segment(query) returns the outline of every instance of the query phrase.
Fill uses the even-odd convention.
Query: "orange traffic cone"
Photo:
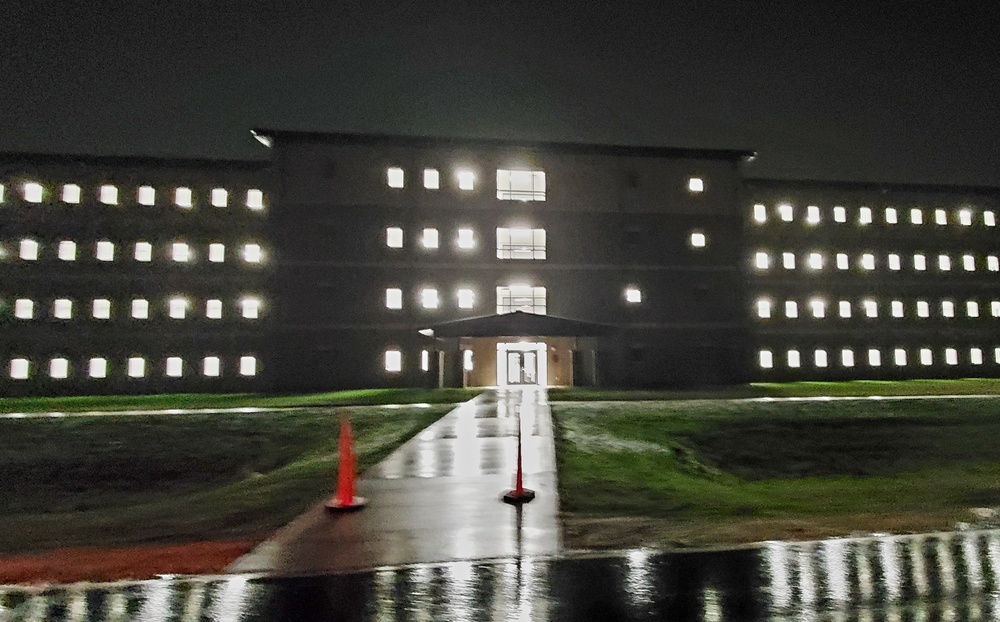
[[[355,480],[356,458],[353,453],[353,438],[349,421],[344,417],[342,417],[339,441],[339,453],[338,484],[335,496],[324,504],[327,511],[334,512],[359,510],[365,506],[368,501],[364,498],[355,496]]]
[[[535,497],[535,491],[523,487],[522,450],[521,423],[520,414],[518,410],[517,424],[518,428],[517,441],[517,460],[515,482],[515,488],[505,493],[502,498],[505,503],[514,504],[522,504],[532,501]]]

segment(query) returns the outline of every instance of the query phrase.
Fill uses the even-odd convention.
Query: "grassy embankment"
[[[864,400],[791,402],[693,401],[553,404],[557,433],[561,508],[565,514],[565,538],[569,547],[617,547],[641,544],[678,545],[729,544],[775,538],[808,538],[848,534],[854,531],[920,531],[951,528],[957,520],[970,520],[969,508],[1000,505],[1000,400],[988,398],[939,399],[931,400]]]

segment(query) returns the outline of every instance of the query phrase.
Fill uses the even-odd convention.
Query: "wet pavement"
[[[271,538],[229,566],[229,572],[286,575],[313,574],[427,562],[488,559],[524,555],[555,555],[560,549],[555,451],[550,413],[544,388],[531,387],[522,389],[488,391],[448,413],[368,471],[358,481],[357,494],[368,499],[368,507],[355,513],[330,515],[320,503],[277,532]],[[536,499],[519,510],[499,500],[512,485],[516,466],[517,413],[522,420],[524,484],[538,493]]]
[[[168,578],[140,582],[36,588],[0,587],[0,620],[12,622],[194,621],[337,620],[362,621],[490,621],[695,620],[708,622],[730,620],[889,621],[966,621],[1000,619],[1000,531],[972,531],[912,536],[875,537],[798,543],[772,542],[756,547],[730,551],[665,553],[642,549],[615,554],[517,558],[426,564],[323,576],[279,577],[248,575]]]

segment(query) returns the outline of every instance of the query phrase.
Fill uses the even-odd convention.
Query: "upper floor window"
[[[437,169],[428,168],[423,170],[423,184],[426,189],[436,190],[440,188],[440,175]]]
[[[155,204],[155,189],[150,186],[140,186],[137,191],[137,200],[140,205],[151,206]]]
[[[807,207],[807,216],[806,220],[807,224],[813,225],[821,223],[821,216],[819,206],[811,205]]]
[[[753,208],[753,218],[756,223],[765,223],[767,220],[767,209],[765,205],[761,204],[755,204]]]
[[[405,184],[405,175],[403,169],[398,167],[391,167],[387,169],[387,183],[390,188],[403,188]]]
[[[187,208],[191,208],[193,205],[193,195],[191,189],[186,187],[180,187],[175,189],[175,204],[180,207]]]
[[[226,207],[228,204],[228,191],[222,188],[214,188],[211,192],[211,204],[215,207]]]
[[[544,201],[546,197],[545,173],[542,171],[497,169],[497,198],[501,200]]]
[[[398,227],[388,227],[386,230],[386,243],[388,248],[403,248],[403,230]]]
[[[435,228],[424,228],[421,241],[424,248],[431,249],[437,249],[439,245],[439,241],[438,230]]]
[[[264,201],[263,192],[258,189],[249,189],[247,192],[246,204],[249,209],[254,210],[260,210],[264,208]]]
[[[475,174],[473,171],[466,169],[459,169],[456,174],[459,188],[460,190],[470,191],[474,189],[475,178]]]
[[[101,203],[109,205],[116,205],[118,202],[118,188],[113,185],[101,185],[99,192],[99,199]]]
[[[467,250],[476,248],[474,230],[467,228],[462,228],[458,230],[457,246],[461,249]]]
[[[546,288],[527,285],[514,285],[497,287],[497,314],[511,313],[515,311],[521,311],[544,315],[547,309]]]
[[[32,182],[24,183],[23,190],[23,196],[25,201],[31,203],[41,203],[43,196],[43,188],[40,183]]]
[[[693,193],[700,193],[704,191],[704,180],[699,177],[690,177],[688,181],[688,190]]]
[[[514,228],[497,228],[497,259],[517,259],[540,260],[546,259],[546,234],[544,229]]]
[[[65,184],[62,189],[62,201],[71,204],[76,204],[80,203],[81,197],[81,189],[79,185],[73,184]]]

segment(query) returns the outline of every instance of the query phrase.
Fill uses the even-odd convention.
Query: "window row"
[[[49,359],[47,363],[33,361],[27,358],[15,357],[10,359],[8,369],[9,378],[16,380],[29,380],[38,374],[37,366],[41,367],[48,378],[57,379],[67,379],[74,375],[74,363],[67,358],[59,357]],[[162,363],[162,373],[165,377],[176,378],[195,375],[214,378],[223,376],[223,360],[217,356],[207,356],[201,359],[200,364],[189,364],[182,357],[172,356],[164,359]],[[121,369],[127,377],[135,379],[145,378],[152,374],[154,362],[142,356],[134,356],[126,359]],[[113,373],[108,359],[103,357],[93,357],[81,362],[81,373],[91,379],[106,379]],[[258,371],[258,362],[256,357],[249,355],[239,357],[236,368],[238,375],[246,377],[256,376]]]
[[[500,314],[521,311],[545,315],[547,310],[546,287],[516,284],[496,287],[496,313]],[[416,302],[422,309],[439,309],[442,303],[439,289],[431,287],[418,289]],[[457,288],[454,293],[456,306],[461,309],[473,309],[476,305],[476,291],[470,288]],[[396,310],[403,308],[403,290],[399,288],[386,288],[385,293],[385,308]]]
[[[772,253],[766,250],[755,251],[752,264],[758,271],[767,271],[779,264],[786,270],[795,270],[800,264],[809,270],[818,271],[826,269],[849,270],[854,266],[863,271],[873,271],[882,267],[892,271],[903,270],[905,260],[907,268],[917,272],[928,271],[929,259],[938,271],[946,272],[951,270],[956,262],[964,272],[973,272],[982,267],[991,272],[1000,272],[1000,258],[996,255],[981,257],[968,253],[952,258],[950,254],[927,255],[919,252],[908,257],[898,253],[889,253],[882,257],[872,253],[861,253],[856,255],[853,261],[848,253],[827,253],[814,251],[797,255],[793,252]]]
[[[173,242],[165,247],[163,256],[175,262],[185,263],[197,261],[197,254],[194,247],[185,242]],[[26,238],[18,242],[18,258],[27,261],[37,261],[41,255],[42,245],[34,239]],[[77,261],[79,254],[79,245],[73,240],[61,240],[54,244],[56,257],[63,261]],[[94,258],[105,263],[115,261],[117,250],[116,244],[106,239],[94,243]],[[150,242],[139,241],[131,245],[131,255],[134,260],[140,262],[151,262],[154,257],[154,247]],[[248,243],[243,245],[240,251],[240,258],[247,263],[261,263],[263,258],[262,248],[258,243]],[[223,263],[226,259],[226,246],[221,243],[209,243],[205,253],[208,261],[214,263]],[[6,253],[0,244],[0,259],[4,258]]]
[[[773,218],[782,222],[794,222],[796,218],[809,225],[818,225],[826,218],[836,223],[847,223],[850,219],[860,225],[866,225],[874,223],[875,213],[872,208],[863,206],[856,208],[854,215],[848,215],[848,207],[836,206],[829,210],[824,210],[815,205],[806,206],[804,211],[787,203],[777,204],[773,209],[763,204],[754,204],[752,214],[753,223],[762,224]],[[896,225],[905,217],[910,224],[919,225],[932,222],[936,225],[957,224],[963,226],[971,226],[978,220],[986,227],[996,227],[996,212],[989,210],[984,210],[978,214],[972,208],[963,208],[955,210],[911,208],[907,210],[888,207],[881,211],[881,219],[885,224]]]
[[[194,308],[194,304],[186,298],[176,297],[167,300],[164,309],[168,318],[175,319],[186,319]],[[49,311],[49,319],[67,320],[73,318],[77,304],[74,300],[67,298],[58,298],[52,301]],[[234,306],[239,316],[245,319],[259,319],[262,309],[262,301],[256,297],[245,297],[237,300]],[[13,317],[24,320],[33,320],[40,314],[35,301],[27,298],[16,298],[13,303]],[[108,298],[93,299],[87,306],[91,319],[111,319],[113,314],[113,303]],[[150,319],[150,303],[148,299],[136,298],[128,303],[130,317],[134,319]],[[210,299],[205,301],[204,310],[204,317],[208,319],[222,319],[225,312],[225,305],[221,299]],[[4,306],[0,300],[0,310]]]
[[[874,348],[856,350],[848,348],[830,351],[822,348],[804,352],[797,349],[790,349],[781,354],[764,348],[758,352],[758,366],[762,369],[772,369],[779,365],[794,369],[809,365],[816,368],[827,368],[837,363],[842,368],[852,368],[859,364],[874,368],[883,366],[883,354],[886,359],[885,363],[900,367],[915,363],[924,366],[941,365],[954,366],[962,364],[969,365],[984,365],[984,350],[979,347],[971,347],[967,351],[952,347],[945,348],[936,354],[932,348],[910,348],[899,347],[885,350]],[[993,362],[1000,365],[1000,347],[993,347]]]
[[[78,184],[66,184],[49,190],[39,182],[30,181],[21,184],[21,196],[25,202],[35,204],[48,200],[54,201],[53,193],[58,193],[59,201],[66,204],[80,204],[83,199],[83,189]],[[175,187],[172,193],[167,193],[173,205],[183,208],[193,208],[199,199],[190,187]],[[118,185],[104,184],[97,188],[96,197],[99,202],[106,205],[119,205],[121,199]],[[213,188],[207,194],[207,199],[213,207],[228,207],[232,201],[233,193],[225,188]],[[135,189],[135,201],[138,205],[153,206],[157,204],[157,189],[152,186],[144,185]],[[264,195],[260,189],[248,189],[240,201],[248,208],[255,211],[264,209]],[[0,204],[5,201],[5,186],[0,183]]]
[[[948,318],[955,318],[959,308],[966,318],[977,318],[981,316],[981,306],[985,307],[987,303],[971,300],[960,303],[950,300],[942,300],[935,302],[924,300],[912,301],[909,305],[901,300],[886,301],[881,304],[874,299],[868,298],[853,302],[849,300],[829,301],[819,298],[813,298],[801,304],[801,313],[819,319],[830,317],[850,318],[855,314],[861,317],[878,318],[883,313],[894,318],[914,317],[929,318],[934,308],[935,317]],[[791,320],[800,317],[800,302],[793,300],[787,300],[782,303],[763,297],[755,301],[756,317],[763,319],[769,319],[780,314]],[[990,317],[1000,317],[1000,299],[988,302]]]

